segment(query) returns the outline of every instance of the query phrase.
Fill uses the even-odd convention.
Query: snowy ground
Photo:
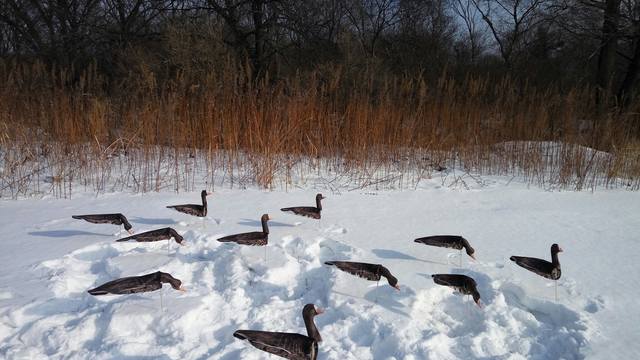
[[[623,191],[551,192],[497,179],[480,189],[465,190],[440,187],[437,181],[413,191],[327,193],[321,222],[279,212],[279,207],[312,204],[316,190],[273,191],[217,189],[209,201],[209,218],[203,221],[164,208],[168,204],[198,202],[198,193],[180,193],[80,195],[71,200],[47,198],[0,202],[0,228],[3,236],[0,263],[0,358],[17,359],[65,358],[78,359],[147,358],[174,359],[265,359],[266,354],[231,336],[236,328],[306,333],[301,316],[302,305],[313,302],[327,311],[316,319],[323,340],[318,359],[640,359],[639,261],[640,193]],[[167,243],[115,243],[125,232],[111,225],[95,225],[71,219],[71,214],[124,212],[137,232],[170,226],[183,234],[189,246],[167,248]],[[146,274],[160,269],[181,279],[189,292],[182,294],[165,285],[162,291],[136,295],[93,297],[86,290],[118,277]],[[510,263],[510,254],[549,258],[549,246],[556,241],[565,250],[560,255],[563,275],[559,283],[559,302],[554,301],[553,283]],[[344,259],[385,264],[399,280],[401,291],[366,281],[321,264],[325,261]],[[429,274],[450,272],[470,275],[477,281],[485,308],[480,310],[469,300],[433,283]],[[262,213],[271,214],[271,232],[265,265],[263,248],[241,247],[214,241],[220,236],[259,229]],[[438,234],[462,234],[476,248],[477,263],[465,256],[460,267],[457,252],[413,243],[413,238]]]

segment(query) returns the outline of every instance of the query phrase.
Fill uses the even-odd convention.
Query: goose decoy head
[[[182,286],[182,282],[178,279],[174,278],[171,274],[160,272],[161,276],[160,281],[163,283],[169,283],[172,287],[173,288],[182,292],[186,292],[186,289]]]
[[[472,293],[471,294],[475,303],[476,303],[478,307],[482,308],[482,304],[480,300],[480,295],[476,288],[472,289]]]
[[[558,252],[563,252],[563,249],[557,244],[553,244],[551,247],[551,252],[555,254],[560,253]]]
[[[184,237],[176,233],[175,235],[174,233],[174,238],[176,242],[180,245],[184,246],[186,244],[182,243],[184,242]]]
[[[126,220],[124,220],[123,224],[125,229],[129,234],[133,234],[132,227],[132,225]]]
[[[467,239],[463,238],[462,237],[463,245],[468,256],[469,256],[473,259],[476,260],[475,255],[474,257],[475,251],[475,250],[469,243]]]
[[[201,197],[203,197],[203,198],[207,196],[212,195],[212,192],[207,192],[206,190],[202,190],[201,193]]]
[[[267,221],[271,220],[271,219],[268,214],[263,214],[261,218],[261,220],[263,223]]]
[[[321,200],[327,198],[325,197],[320,193],[319,192],[316,196],[316,200]]]
[[[303,317],[308,317],[306,316],[314,317],[317,315],[323,314],[324,312],[325,311],[321,308],[316,307],[314,304],[306,304],[303,308]]]
[[[384,267],[383,266],[381,275],[387,278],[389,285],[396,289],[398,291],[400,291],[400,288],[398,284],[398,279],[391,274],[389,270]]]

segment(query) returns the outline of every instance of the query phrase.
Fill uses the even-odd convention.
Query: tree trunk
[[[636,32],[635,49],[632,57],[626,71],[625,77],[622,83],[618,92],[618,97],[621,101],[623,107],[627,107],[630,103],[633,91],[634,85],[638,77],[638,73],[640,72],[640,26],[637,26]]]
[[[254,69],[254,77],[258,78],[262,76],[264,71],[264,26],[263,19],[264,17],[263,0],[252,0],[252,11],[254,26],[254,49],[252,62]]]
[[[596,77],[596,83],[598,88],[598,92],[596,100],[600,110],[604,110],[608,102],[609,97],[611,93],[611,86],[613,70],[615,63],[617,47],[617,41],[620,6],[621,0],[606,0],[606,6],[604,14],[604,19],[602,29],[602,38],[598,61]]]

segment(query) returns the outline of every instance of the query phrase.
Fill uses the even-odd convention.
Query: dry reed
[[[468,186],[467,181],[482,182],[478,175],[491,174],[517,176],[532,184],[577,189],[593,189],[599,186],[639,189],[640,181],[638,103],[623,113],[613,111],[605,117],[595,117],[592,89],[541,90],[506,79],[498,81],[468,78],[460,82],[444,75],[436,84],[427,84],[421,77],[380,75],[368,71],[347,77],[339,69],[326,73],[316,73],[285,80],[252,82],[247,72],[228,66],[203,78],[191,78],[183,73],[161,84],[148,72],[134,83],[123,84],[126,93],[106,94],[104,82],[93,67],[74,80],[69,71],[36,65],[1,64],[0,69],[0,197],[16,197],[36,192],[68,197],[79,186],[91,191],[126,189],[134,191],[193,190],[204,181],[212,187],[227,183],[230,187],[254,184],[267,188],[292,186],[304,181],[322,181],[322,186],[346,185],[351,188],[412,187],[446,167],[453,183]]]

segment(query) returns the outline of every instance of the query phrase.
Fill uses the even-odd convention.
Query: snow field
[[[305,333],[300,311],[306,302],[326,309],[326,313],[315,318],[323,340],[318,359],[559,359],[606,358],[638,355],[640,348],[630,341],[638,335],[636,323],[640,310],[633,305],[638,294],[637,265],[632,254],[640,249],[637,240],[639,197],[636,193],[612,191],[597,193],[547,192],[510,186],[457,192],[442,188],[403,192],[325,194],[323,218],[321,222],[277,212],[281,206],[312,204],[315,191],[277,192],[222,190],[209,199],[209,217],[203,221],[163,208],[168,204],[198,201],[197,193],[171,194],[81,196],[73,200],[29,200],[0,202],[1,224],[5,232],[5,250],[0,259],[6,266],[0,270],[0,357],[11,359],[67,358],[264,359],[268,355],[231,336],[236,329],[248,329]],[[115,243],[125,232],[112,225],[95,225],[71,219],[71,214],[117,210],[127,215],[136,232],[171,226],[184,236],[187,246],[181,247],[174,242],[142,243]],[[134,295],[93,297],[85,291],[115,278],[149,273],[160,270],[179,278],[188,291],[184,295],[166,286],[160,291]],[[559,301],[555,303],[553,282],[521,269],[508,260],[510,254],[549,258],[549,246],[556,241],[566,250],[559,255],[564,275],[559,282]],[[382,263],[399,279],[400,293],[381,280],[380,286],[322,264],[332,259]],[[433,284],[431,273],[463,273],[477,280],[484,308],[479,310],[470,298],[456,295],[451,289]],[[476,249],[477,263],[463,254],[461,267],[458,252],[412,243],[415,237],[447,233],[464,235]],[[259,230],[261,213],[271,214],[269,245],[265,248],[218,243],[216,238],[233,233]]]

